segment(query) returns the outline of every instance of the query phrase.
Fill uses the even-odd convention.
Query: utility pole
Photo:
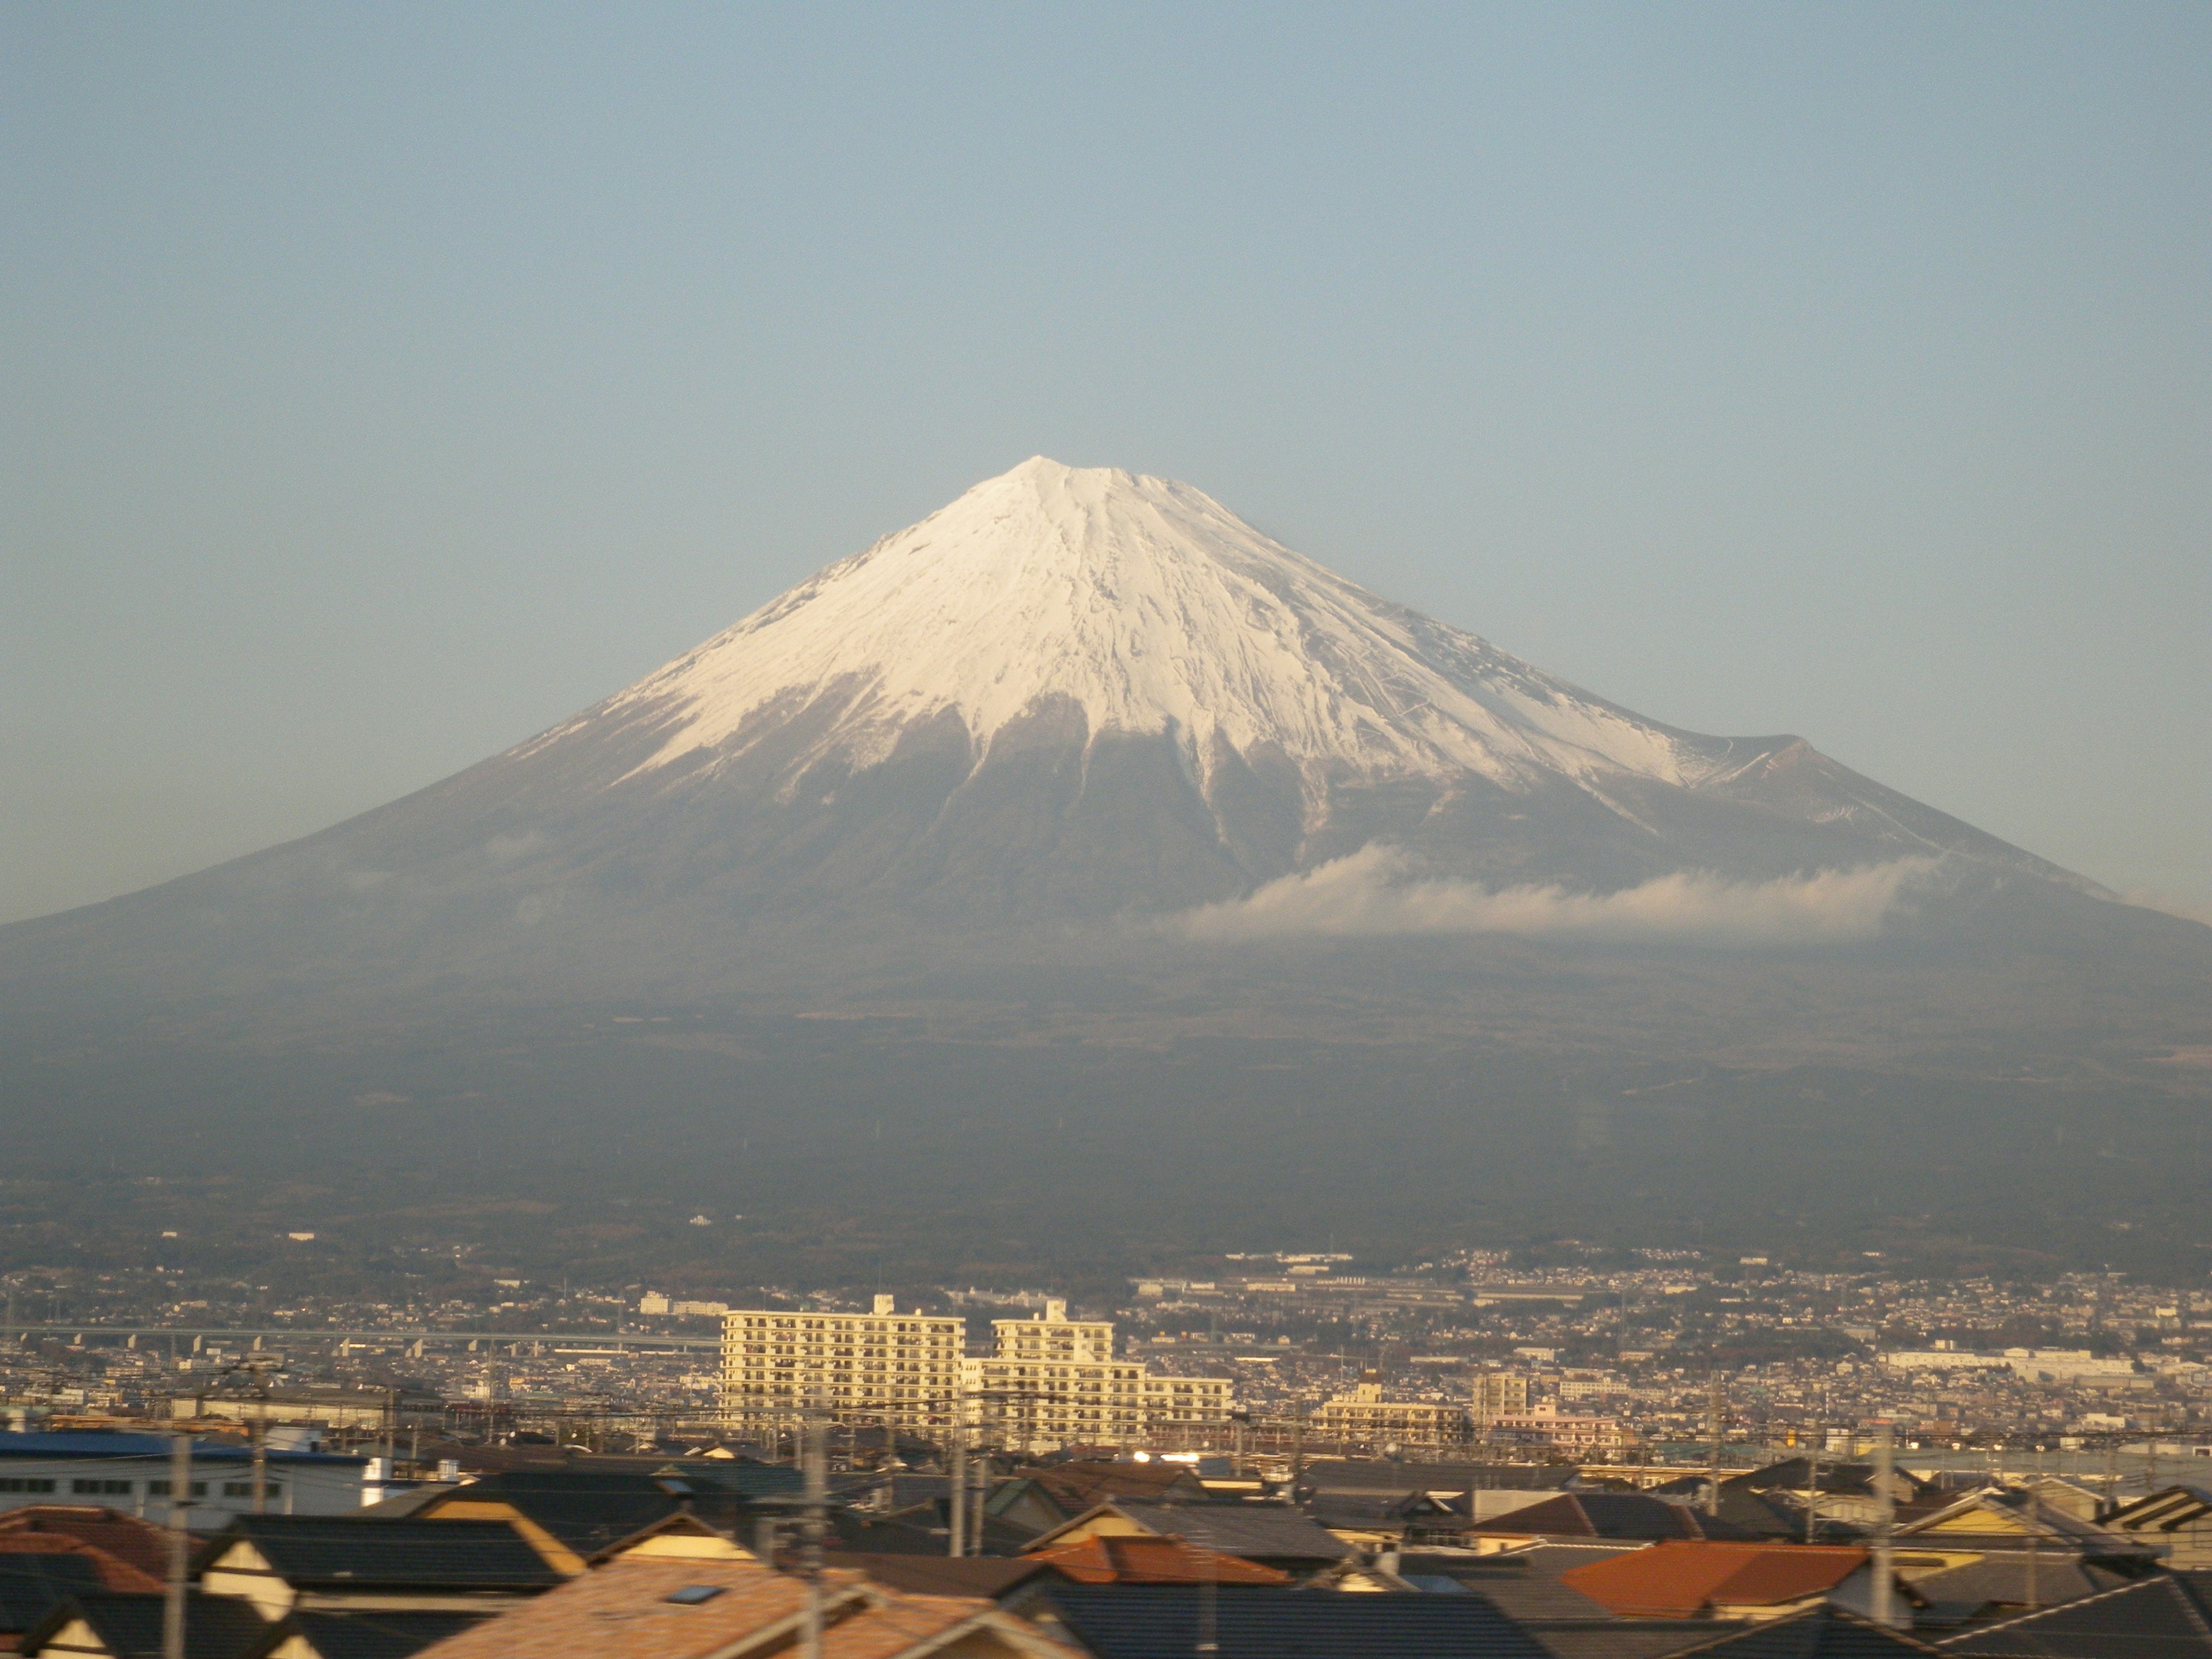
[[[189,1538],[187,1528],[191,1475],[191,1442],[188,1432],[179,1431],[172,1436],[169,1517],[170,1557],[163,1616],[163,1659],[185,1659],[186,1650],[186,1595]]]
[[[2027,1610],[2032,1613],[2039,1609],[2039,1551],[2041,1524],[2040,1509],[2041,1452],[2039,1446],[2036,1472],[2028,1492],[2029,1542],[2027,1568]]]
[[[965,1554],[966,1525],[965,1488],[968,1478],[964,1426],[961,1420],[959,1394],[956,1391],[953,1417],[950,1432],[950,1462],[949,1475],[950,1504],[948,1532],[949,1555],[957,1559]]]
[[[803,1575],[805,1581],[806,1597],[800,1647],[801,1659],[821,1659],[824,1622],[822,1581],[822,1540],[826,1505],[826,1425],[818,1411],[810,1411],[803,1425],[805,1492],[801,1529]]]
[[[1817,1427],[1808,1440],[1808,1477],[1806,1517],[1806,1541],[1808,1545],[1816,1542],[1820,1494],[1820,1461],[1819,1431]]]
[[[1877,1518],[1872,1556],[1871,1609],[1874,1623],[1887,1627],[1894,1627],[1893,1545],[1894,1528],[1893,1464],[1893,1425],[1886,1419],[1878,1424],[1875,1455],[1875,1480],[1877,1487]]]
[[[1708,1428],[1711,1448],[1711,1470],[1707,1497],[1706,1513],[1717,1516],[1719,1513],[1722,1455],[1722,1382],[1717,1368],[1711,1372],[1708,1413]]]

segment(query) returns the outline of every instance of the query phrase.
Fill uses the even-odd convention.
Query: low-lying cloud
[[[1875,935],[1909,885],[1929,876],[1936,860],[1918,858],[1759,883],[1738,883],[1705,873],[1670,874],[1612,894],[1578,893],[1552,885],[1488,889],[1470,881],[1409,878],[1402,854],[1372,843],[1350,856],[1267,884],[1248,897],[1183,912],[1171,924],[1189,939],[1226,941],[1291,937],[1494,933],[1623,939],[1677,939],[1729,945],[1777,945],[1861,940]]]

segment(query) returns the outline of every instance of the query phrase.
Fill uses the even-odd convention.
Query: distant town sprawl
[[[2212,1294],[2078,1273],[2045,1282],[1907,1279],[1870,1258],[1859,1272],[1801,1271],[1773,1260],[1674,1250],[1578,1252],[1571,1243],[1527,1254],[1475,1251],[1383,1268],[1336,1252],[1231,1254],[1180,1275],[1136,1278],[1099,1303],[1021,1287],[758,1287],[713,1298],[636,1285],[590,1288],[495,1277],[465,1293],[383,1299],[276,1297],[265,1286],[149,1273],[30,1269],[8,1275],[4,1407],[16,1427],[237,1413],[208,1400],[345,1394],[355,1404],[328,1419],[340,1440],[391,1440],[522,1435],[611,1449],[685,1426],[783,1451],[810,1410],[851,1436],[940,1437],[951,1427],[975,1446],[1031,1455],[1079,1446],[1133,1450],[1452,1458],[1474,1447],[1505,1459],[1657,1469],[1796,1453],[1862,1456],[1886,1423],[1901,1454],[1966,1464],[2000,1448],[2116,1487],[2148,1480],[2145,1458],[2212,1459]]]

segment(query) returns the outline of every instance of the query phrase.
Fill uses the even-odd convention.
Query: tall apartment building
[[[812,1407],[842,1423],[891,1424],[935,1437],[950,1427],[956,1407],[973,1443],[1031,1452],[1072,1443],[1124,1445],[1155,1437],[1187,1443],[1229,1421],[1231,1385],[1221,1379],[1156,1376],[1140,1362],[1115,1358],[1111,1322],[1069,1320],[1065,1301],[1051,1300],[1041,1319],[994,1321],[994,1352],[988,1357],[963,1358],[962,1320],[896,1315],[889,1297],[878,1297],[873,1315],[788,1314],[744,1310],[726,1316],[723,1372],[724,1417],[735,1428],[772,1428]]]
[[[1069,1443],[1127,1444],[1144,1436],[1146,1425],[1146,1368],[1138,1362],[1115,1359],[1111,1322],[1068,1320],[1065,1301],[1048,1300],[1042,1319],[994,1321],[994,1354],[969,1360],[966,1375],[970,1428],[981,1443],[1018,1449],[1040,1449]]]
[[[1504,1417],[1513,1417],[1528,1414],[1531,1406],[1530,1378],[1527,1373],[1504,1370],[1486,1370],[1476,1373],[1471,1382],[1468,1413],[1477,1425],[1487,1425]]]
[[[732,1426],[751,1429],[787,1426],[805,1411],[816,1410],[842,1424],[884,1424],[919,1432],[940,1432],[951,1420],[962,1385],[965,1322],[957,1318],[897,1314],[889,1296],[878,1296],[871,1315],[737,1310],[724,1317],[722,1390],[725,1418]]]

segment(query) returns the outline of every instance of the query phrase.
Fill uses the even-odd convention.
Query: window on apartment
[[[223,1483],[222,1495],[227,1498],[250,1498],[253,1495],[251,1481],[229,1481]],[[282,1488],[280,1484],[271,1481],[264,1485],[264,1494],[267,1498],[273,1500],[282,1497]]]
[[[134,1490],[131,1480],[99,1478],[76,1478],[70,1482],[73,1495],[127,1496]],[[166,1483],[160,1483],[160,1490],[167,1491]],[[155,1488],[149,1483],[149,1492]]]
[[[54,1479],[38,1477],[0,1477],[0,1492],[30,1493],[53,1493],[57,1488]]]
[[[167,1480],[153,1480],[147,1482],[147,1492],[149,1496],[167,1497],[172,1495],[173,1483]],[[194,1480],[190,1486],[190,1496],[196,1498],[206,1497],[209,1489],[206,1482]],[[125,1492],[130,1491],[129,1483],[120,1483],[119,1489]],[[78,1490],[83,1490],[82,1483],[78,1483]]]

